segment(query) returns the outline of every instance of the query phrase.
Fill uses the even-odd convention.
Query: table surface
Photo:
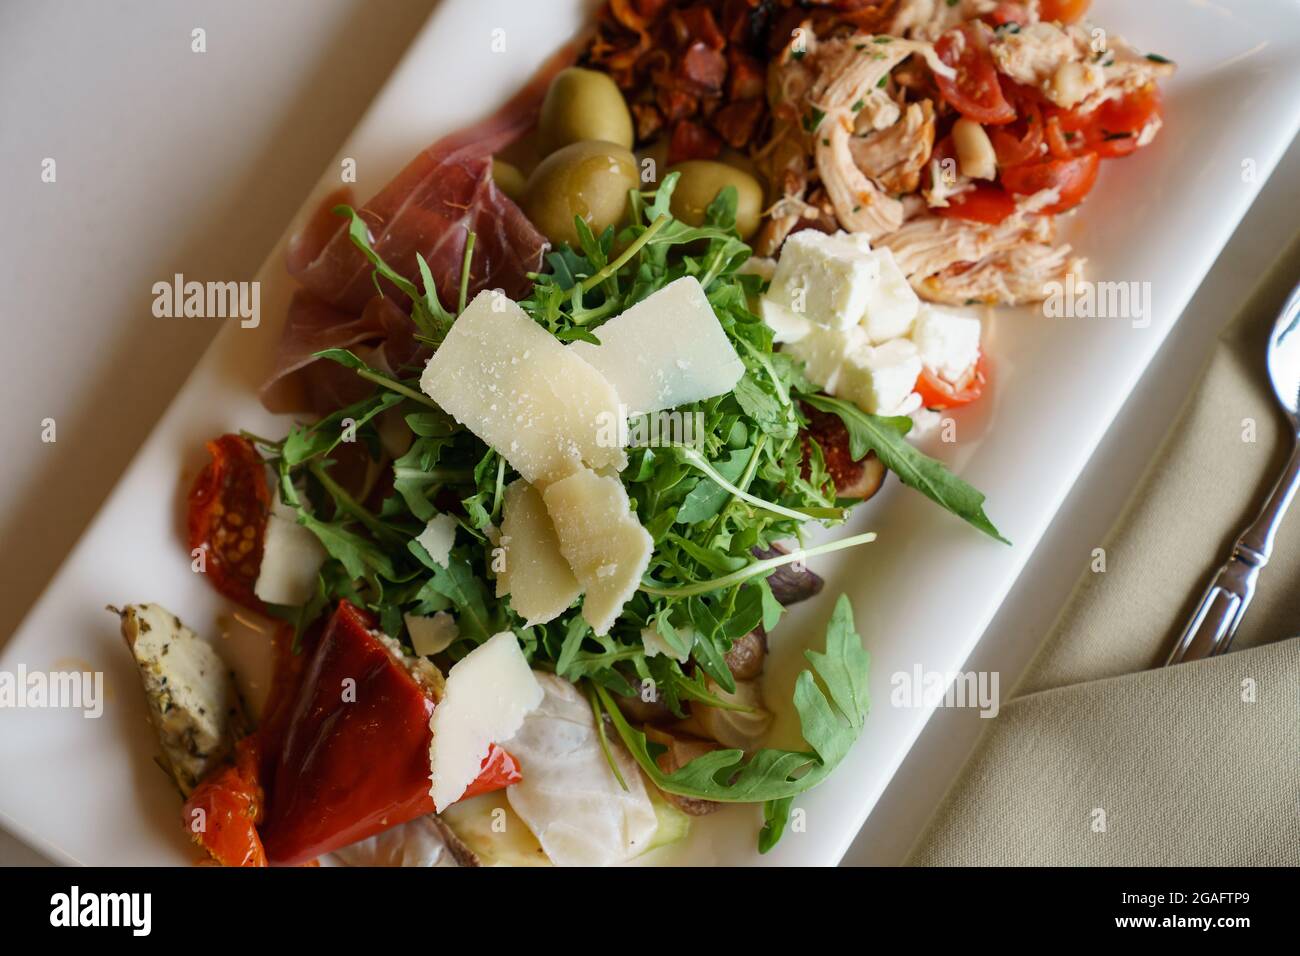
[[[0,609],[0,636],[12,633],[94,514],[215,333],[216,324],[171,322],[161,331],[150,311],[153,283],[179,272],[197,280],[250,278],[426,18],[435,0],[237,0],[210,2],[18,0],[0,6],[0,167],[11,225],[0,238],[4,328],[18,329],[0,386],[0,438],[11,453],[0,457],[0,539],[17,545],[0,551],[0,574],[8,598]],[[1009,689],[1046,632],[1103,531],[1112,524],[1198,374],[1216,333],[1297,228],[1294,210],[1300,206],[1300,146],[1293,145],[1107,436],[966,666],[999,673]],[[845,859],[846,864],[900,863],[982,728],[972,710],[940,709],[932,718]],[[37,864],[43,858],[0,830],[0,865]],[[42,420],[56,420],[57,442],[41,442]],[[206,30],[206,53],[191,52],[191,32]],[[41,182],[44,159],[56,160],[57,180]]]

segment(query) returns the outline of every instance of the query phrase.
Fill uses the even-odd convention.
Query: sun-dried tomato
[[[220,593],[250,609],[261,610],[263,606],[253,591],[261,565],[266,523],[271,501],[264,462],[250,441],[236,434],[225,434],[207,443],[206,447],[213,460],[199,473],[189,493],[187,517],[188,543],[191,550],[202,549],[203,568],[209,580]]]

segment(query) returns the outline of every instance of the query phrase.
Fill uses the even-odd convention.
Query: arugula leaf
[[[653,783],[665,791],[686,797],[722,802],[765,803],[766,826],[759,847],[765,853],[779,838],[793,798],[817,785],[839,765],[861,733],[869,710],[867,689],[870,658],[854,628],[851,606],[846,596],[840,596],[828,627],[825,653],[804,652],[812,668],[801,672],[796,681],[795,702],[808,751],[761,749],[747,758],[740,749],[724,749],[701,755],[671,774],[660,770],[645,734],[631,726],[602,687],[595,690],[623,743]]]
[[[713,518],[731,498],[731,493],[708,477],[704,477],[692,489],[683,501],[676,514],[676,522],[682,524],[692,524]],[[733,484],[740,478],[753,452],[753,448],[733,452],[724,460],[714,461],[713,466],[716,471]]]
[[[912,426],[908,417],[884,417],[868,414],[847,401],[818,394],[803,394],[800,399],[817,409],[836,414],[848,429],[851,456],[857,461],[873,450],[888,469],[896,474],[903,483],[919,491],[941,506],[996,540],[1009,545],[1009,541],[1000,534],[983,510],[984,495],[948,470],[941,462],[925,455],[903,437]]]

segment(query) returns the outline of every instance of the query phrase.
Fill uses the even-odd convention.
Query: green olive
[[[494,182],[508,197],[516,202],[521,202],[526,186],[526,179],[522,172],[513,164],[494,158],[492,173]]]
[[[574,223],[575,216],[583,219],[598,236],[607,226],[617,226],[628,213],[628,192],[638,186],[637,163],[628,148],[609,142],[585,141],[571,144],[554,152],[539,164],[527,182],[522,208],[534,225],[554,244],[567,243],[576,247],[578,239]]]
[[[671,167],[667,172],[680,172],[681,176],[672,195],[671,210],[675,217],[691,225],[701,225],[707,208],[725,186],[735,186],[738,196],[736,226],[741,237],[746,239],[757,230],[762,212],[763,190],[755,178],[742,170],[725,163],[707,160],[690,160]]]
[[[611,77],[604,73],[573,67],[561,71],[553,80],[547,92],[541,110],[539,126],[543,151],[550,152],[579,141],[598,140],[630,148],[633,143],[633,127],[630,114],[622,94]]]

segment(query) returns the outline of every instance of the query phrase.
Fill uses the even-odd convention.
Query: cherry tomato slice
[[[1020,26],[1028,25],[1029,19],[1029,13],[1024,3],[1016,2],[999,2],[996,7],[984,18],[995,26],[1001,26],[1010,23],[1014,23]]]
[[[1015,200],[1006,190],[994,185],[981,183],[971,190],[949,198],[949,205],[945,207],[936,207],[933,211],[943,217],[961,219],[995,225],[1000,223],[1015,211]]]
[[[942,97],[963,115],[982,124],[998,125],[1008,123],[1016,118],[1016,113],[1003,94],[995,65],[988,51],[987,25],[972,21],[950,30],[941,36],[935,46],[936,53],[942,62],[952,67],[956,72],[955,79],[936,74],[935,79]]]
[[[254,593],[254,587],[260,568],[267,517],[271,502],[264,461],[250,442],[239,435],[227,434],[208,442],[206,447],[212,459],[196,478],[188,497],[187,524],[189,549],[202,551],[202,566],[209,580],[220,593],[248,608],[261,611],[264,606]]]
[[[944,410],[969,404],[980,398],[987,383],[987,367],[984,354],[982,351],[971,371],[962,382],[955,385],[946,381],[928,369],[923,369],[913,389],[921,396],[924,407],[934,410]]]
[[[1153,84],[1142,89],[1128,93],[1119,99],[1106,101],[1094,110],[1083,115],[1070,110],[1057,112],[1055,117],[1068,142],[1076,151],[1085,150],[1096,151],[1102,158],[1115,158],[1130,154],[1138,148],[1138,138],[1148,123],[1162,115],[1162,103],[1158,88]]]
[[[1055,21],[1065,24],[1074,23],[1085,15],[1090,6],[1091,0],[1040,0],[1039,14],[1042,21]]]
[[[1095,184],[1100,164],[1097,152],[1087,152],[1076,157],[1064,159],[1051,159],[1035,163],[1029,163],[1003,170],[1001,176],[1003,187],[1016,194],[1028,195],[1047,189],[1059,190],[1059,201],[1039,211],[1049,214],[1060,213],[1079,204]]]
[[[216,864],[231,867],[264,867],[269,864],[257,828],[263,817],[265,800],[260,780],[258,739],[255,735],[241,739],[236,746],[235,762],[216,771],[204,779],[185,802],[182,814],[183,824],[193,840],[206,851]]]

